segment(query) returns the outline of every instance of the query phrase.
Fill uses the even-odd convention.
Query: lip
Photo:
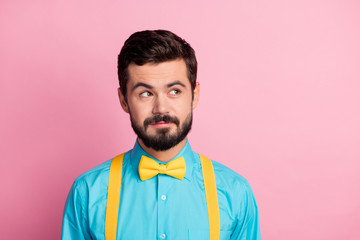
[[[157,122],[149,124],[150,125],[154,127],[162,128],[169,127],[173,124],[173,122],[169,122],[159,121],[161,122]]]

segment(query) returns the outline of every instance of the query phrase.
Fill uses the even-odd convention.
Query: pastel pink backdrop
[[[60,239],[63,206],[69,189],[74,179],[83,172],[132,147],[135,140],[127,115],[121,110],[117,97],[116,57],[125,39],[133,32],[146,29],[169,29],[188,40],[196,50],[199,64],[198,80],[201,84],[201,101],[195,111],[193,130],[189,136],[193,149],[232,168],[250,181],[258,203],[263,239],[272,240],[278,239],[311,240],[360,239],[359,223],[360,219],[360,110],[360,26],[359,1],[322,1],[318,0],[296,1],[282,0],[234,1],[47,1],[0,1],[0,100],[1,114],[0,135],[1,141],[0,190],[0,238],[8,240],[17,239]]]

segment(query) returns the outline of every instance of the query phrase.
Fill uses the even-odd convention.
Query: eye
[[[180,94],[182,92],[180,90],[176,89],[172,89],[169,93],[170,95],[175,96]]]
[[[148,97],[152,96],[152,93],[148,91],[145,91],[139,94],[141,95],[139,96],[144,97]]]

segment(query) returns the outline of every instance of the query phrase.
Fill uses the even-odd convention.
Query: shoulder
[[[110,159],[88,170],[77,177],[75,181],[81,182],[84,181],[88,181],[94,178],[96,178],[105,174],[108,174],[112,160],[113,159]]]
[[[223,188],[230,190],[236,190],[234,189],[240,190],[247,191],[251,190],[249,183],[245,178],[235,171],[221,163],[211,159],[211,163],[212,163],[216,180],[216,183],[218,187]]]
[[[80,175],[76,178],[73,184],[73,188],[87,188],[87,190],[102,188],[106,187],[107,189],[111,163],[114,158],[112,158],[86,171]],[[128,162],[129,155],[130,151],[128,151],[123,154],[125,154],[124,158],[124,162]]]
[[[74,192],[75,191],[81,193],[87,193],[93,188],[97,186],[100,186],[105,183],[107,184],[111,162],[112,162],[112,158],[88,170],[80,175],[75,179],[72,187]]]
[[[226,186],[233,188],[250,188],[249,182],[242,176],[238,173],[223,164],[218,162],[214,160],[211,160],[211,161],[213,165],[215,175],[217,182],[224,184]]]
[[[218,192],[231,202],[230,204],[233,206],[240,218],[245,217],[244,213],[246,212],[249,216],[257,216],[257,205],[253,191],[247,179],[228,167],[216,161],[212,160],[211,161],[213,165]]]

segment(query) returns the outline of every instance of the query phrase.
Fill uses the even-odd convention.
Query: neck
[[[174,158],[184,147],[186,145],[187,137],[175,146],[167,150],[163,151],[157,151],[151,148],[146,147],[140,138],[138,138],[138,142],[141,147],[142,147],[144,151],[154,158],[162,162],[167,162]]]

